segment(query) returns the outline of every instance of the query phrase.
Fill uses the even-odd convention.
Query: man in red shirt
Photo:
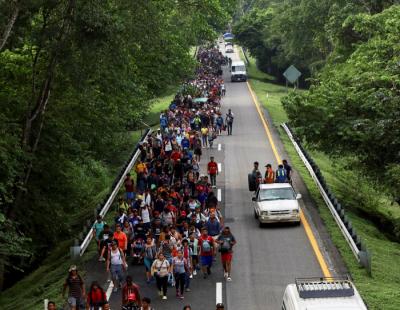
[[[202,228],[202,234],[199,239],[198,243],[200,247],[200,258],[203,274],[204,279],[206,279],[209,274],[211,274],[211,268],[213,260],[213,257],[215,253],[215,249],[216,249],[214,240],[210,235],[209,237],[208,232],[206,228]]]
[[[216,186],[216,176],[218,173],[218,166],[216,162],[215,163],[214,158],[212,155],[210,158],[210,161],[207,166],[208,173],[210,176],[211,184],[214,189]]]

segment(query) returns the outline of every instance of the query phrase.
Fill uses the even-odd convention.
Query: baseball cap
[[[76,271],[77,270],[77,266],[75,265],[71,265],[69,269],[69,272],[74,271]]]

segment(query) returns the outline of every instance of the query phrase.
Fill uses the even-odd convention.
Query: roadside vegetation
[[[260,101],[268,110],[280,132],[288,153],[307,184],[319,207],[319,211],[361,292],[372,309],[397,309],[400,295],[397,289],[400,279],[400,165],[400,124],[400,90],[399,51],[400,7],[396,1],[389,0],[375,1],[349,1],[339,0],[319,1],[307,0],[293,1],[258,0],[243,2],[244,16],[232,27],[239,44],[247,49],[252,57],[249,71],[252,85]],[[329,186],[346,209],[358,234],[362,237],[372,254],[372,278],[368,277],[365,270],[358,266],[323,202],[314,184],[279,125],[284,121],[288,122],[321,169]],[[284,87],[279,88],[276,83],[284,84],[283,72],[292,64],[301,71],[300,86],[303,90],[291,91],[286,95]]]
[[[32,308],[32,304],[41,305],[41,297],[50,295],[58,289],[56,283],[63,280],[57,272],[68,265],[68,246],[89,218],[93,218],[93,209],[106,195],[115,176],[140,135],[135,129],[140,127],[140,120],[147,118],[152,125],[158,116],[159,110],[167,106],[173,87],[192,74],[195,63],[193,56],[193,46],[216,37],[234,13],[236,0],[213,0],[189,5],[184,1],[70,1],[1,1],[0,8],[0,158],[0,241],[1,245],[0,264],[0,308],[5,309]],[[45,289],[49,293],[40,295]]]
[[[258,69],[254,58],[250,57],[250,66],[248,67],[249,81],[259,101],[268,111],[273,121],[273,125],[277,128],[291,162],[306,184],[318,208],[320,214],[335,244],[339,250],[360,292],[370,308],[378,310],[383,309],[394,310],[398,309],[398,302],[400,295],[398,288],[400,281],[400,244],[391,240],[378,229],[377,225],[364,217],[353,209],[347,208],[347,212],[357,232],[365,242],[372,253],[372,278],[367,274],[366,270],[359,265],[321,196],[317,187],[280,124],[289,120],[281,101],[287,94],[286,87],[275,84],[274,78]],[[308,151],[320,168],[329,186],[338,197],[343,204],[350,204],[362,201],[373,207],[377,200],[388,203],[390,208],[390,200],[384,192],[380,192],[373,183],[356,170],[349,170],[348,165],[352,162],[352,158],[331,157],[324,153],[316,150],[310,145],[305,145]]]

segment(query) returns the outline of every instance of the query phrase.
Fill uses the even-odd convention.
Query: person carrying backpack
[[[211,269],[213,260],[213,256],[215,251],[214,239],[210,236],[209,237],[208,232],[206,228],[202,228],[202,235],[200,236],[198,244],[200,245],[200,260],[202,268],[203,274],[203,278],[206,279],[208,275],[212,274],[211,273]]]
[[[232,233],[231,232],[229,227],[225,227],[222,232],[220,236],[218,238],[217,242],[219,245],[219,250],[221,253],[221,259],[224,270],[224,277],[228,280],[226,281],[231,281],[231,265],[233,252],[232,247],[236,244],[236,240]]]
[[[287,177],[286,170],[285,170],[283,165],[281,164],[280,163],[276,172],[276,183],[286,183],[287,181]]]
[[[106,266],[107,272],[111,272],[113,284],[114,284],[114,288],[113,291],[117,293],[118,288],[117,283],[121,284],[123,280],[124,276],[124,271],[126,270],[126,266],[127,266],[124,253],[118,246],[118,242],[114,240],[112,243],[112,245],[107,258]]]
[[[107,299],[106,295],[104,291],[98,283],[99,282],[93,281],[90,288],[89,292],[87,294],[87,298],[86,309],[89,310],[98,310],[102,308],[107,301]]]

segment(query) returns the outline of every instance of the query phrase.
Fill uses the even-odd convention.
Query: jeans
[[[210,174],[210,178],[211,184],[212,186],[216,186],[216,174]]]
[[[232,127],[233,123],[229,123],[228,121],[227,125],[228,135],[232,135]]]
[[[178,292],[182,295],[184,291],[185,287],[185,282],[186,272],[184,273],[175,273],[175,283],[177,294]]]
[[[202,135],[202,141],[203,147],[206,146],[207,148],[208,143],[207,142],[208,138],[207,140],[207,135]]]
[[[122,282],[124,277],[123,270],[123,266],[121,265],[111,265],[110,268],[111,274],[114,280],[119,280],[117,281]]]
[[[156,275],[156,283],[158,290],[163,292],[163,296],[166,296],[167,294],[168,279],[168,275],[162,276]]]

